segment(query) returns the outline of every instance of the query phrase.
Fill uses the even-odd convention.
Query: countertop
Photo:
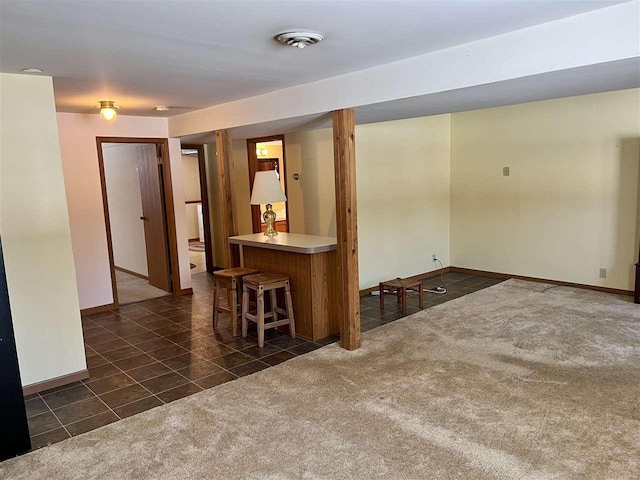
[[[335,250],[337,249],[337,239],[334,237],[329,237],[309,235],[285,233],[280,233],[274,237],[270,238],[261,233],[256,234],[228,237],[231,244],[291,252],[295,253],[310,254],[320,253]]]

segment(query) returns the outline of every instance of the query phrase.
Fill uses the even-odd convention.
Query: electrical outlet
[[[436,262],[437,258],[436,254],[433,254],[432,257],[432,262]]]
[[[503,176],[510,176],[510,167],[503,167]]]
[[[600,268],[599,275],[600,278],[607,278],[607,269],[605,268]]]

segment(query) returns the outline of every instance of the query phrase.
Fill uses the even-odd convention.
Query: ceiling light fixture
[[[171,108],[167,106],[157,106],[154,109],[156,110],[154,111],[161,112],[167,111]]]
[[[324,36],[320,33],[315,31],[300,29],[292,29],[294,30],[289,30],[278,33],[274,38],[278,41],[283,44],[301,49],[303,49],[308,46],[314,45],[324,40]]]
[[[100,111],[100,116],[105,122],[110,123],[116,122],[117,115],[116,108],[120,108],[115,105],[114,101],[100,101],[99,105]]]
[[[23,68],[21,71],[25,73],[43,73],[43,69],[39,68]]]

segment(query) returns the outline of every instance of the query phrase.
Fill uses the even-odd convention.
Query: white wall
[[[128,144],[103,144],[103,156],[105,177],[114,259],[115,266],[147,276],[148,272],[144,226],[140,218],[143,214],[140,185],[138,170],[138,149],[143,148],[155,149],[154,145]]]
[[[452,114],[451,176],[452,180],[452,264],[456,266],[629,290],[633,289],[633,263],[638,259],[638,189],[640,153],[640,90],[635,89]],[[599,278],[599,268],[608,268],[608,278]],[[511,176],[503,177],[504,166],[510,166]]]
[[[119,115],[116,122],[108,125],[96,114],[57,113],[57,117],[63,168],[80,304],[82,309],[111,304],[113,300],[97,153],[96,137],[136,137],[167,138],[167,119]],[[180,276],[183,288],[189,288],[191,284],[188,255],[188,247],[182,183],[180,143],[178,139],[169,139],[171,167],[176,221],[178,229],[178,252],[180,260]]]
[[[23,386],[33,384],[84,370],[86,366],[70,233],[56,121],[52,80],[50,77],[0,74],[0,222],[10,301]]]

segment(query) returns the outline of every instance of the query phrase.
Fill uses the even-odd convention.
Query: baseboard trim
[[[23,387],[23,395],[26,396],[66,385],[89,378],[89,371],[86,369],[80,371],[43,381],[28,385]]]
[[[137,277],[146,280],[148,280],[148,276],[120,267],[114,265],[114,269],[123,272]]]
[[[187,295],[191,295],[193,294],[193,290],[190,286],[190,288],[180,290],[178,294],[178,296]]]
[[[80,310],[81,315],[88,315],[105,312],[105,311],[116,310],[118,309],[118,305],[114,304],[116,303],[112,303],[110,304],[102,305],[88,308]]]
[[[417,280],[415,281],[423,280],[441,275],[441,271],[439,268],[438,270],[427,272],[409,277],[408,278],[412,280]],[[359,291],[361,297],[368,295],[375,291],[379,291],[379,285],[374,286]],[[451,267],[445,267],[443,273],[448,273]]]
[[[471,274],[503,279],[516,279],[540,283],[545,283],[554,285],[571,287],[609,293],[632,296],[634,295],[634,291],[597,286],[568,282],[517,275],[473,269],[458,267],[450,267],[450,271],[453,272]]]

